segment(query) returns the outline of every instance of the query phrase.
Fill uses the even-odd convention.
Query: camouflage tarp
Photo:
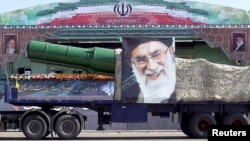
[[[114,98],[115,100],[119,100],[120,102],[121,98],[121,81],[122,65],[122,50],[120,49],[116,49],[115,52],[116,59],[115,72],[115,86],[114,84],[115,89]]]
[[[227,65],[223,64],[212,63],[203,59],[186,59],[176,58],[177,80],[176,90],[177,94],[177,101],[207,101],[211,100],[214,101],[237,102],[243,102],[250,101],[250,67],[245,66],[245,67]]]

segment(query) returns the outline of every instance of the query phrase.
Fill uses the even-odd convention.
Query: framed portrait
[[[237,54],[246,53],[248,52],[248,48],[247,33],[243,31],[238,31],[236,32],[231,32],[231,53]]]
[[[19,54],[18,39],[18,34],[3,34],[3,54],[8,55],[17,55]]]

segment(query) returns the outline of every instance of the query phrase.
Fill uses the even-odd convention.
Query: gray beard
[[[14,54],[15,53],[15,49],[13,48],[8,48],[6,49],[7,51],[6,50],[7,54]]]
[[[142,93],[143,93],[144,97],[144,103],[160,103],[164,100],[169,99],[171,95],[174,91],[175,90],[176,78],[176,71],[175,64],[172,59],[171,57],[170,57],[166,59],[166,65],[165,67],[161,66],[158,70],[158,71],[162,71],[163,75],[163,76],[156,80],[149,80],[147,79],[145,74],[138,71],[134,65],[132,66],[133,70],[134,73]]]
[[[241,44],[242,46],[244,42],[237,42],[237,47],[241,46]]]

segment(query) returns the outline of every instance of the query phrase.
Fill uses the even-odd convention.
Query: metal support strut
[[[104,121],[103,116],[104,118],[104,108],[100,107],[102,108],[98,108],[98,126],[97,130],[105,130],[103,127]]]

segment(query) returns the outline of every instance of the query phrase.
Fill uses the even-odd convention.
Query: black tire
[[[59,138],[64,139],[72,139],[76,138],[79,134],[81,130],[81,127],[79,119],[76,118],[76,116],[67,114],[68,115],[63,115],[59,117],[56,121],[55,126],[55,131],[59,137]]]
[[[242,113],[233,113],[226,115],[223,119],[222,123],[224,124],[222,125],[248,125],[249,123],[249,121],[247,117]]]
[[[46,137],[50,135],[52,133],[49,131],[48,130],[45,136]]]
[[[189,127],[189,131],[192,136],[192,137],[197,138],[207,138],[208,134],[208,130],[210,125],[216,125],[216,121],[212,115],[207,113],[200,113],[193,115],[190,120]]]
[[[182,122],[181,124],[180,122],[180,127],[183,133],[188,136],[191,137],[192,137],[192,136],[189,131],[188,128],[188,123],[186,122]]]
[[[30,115],[26,117],[23,120],[22,124],[21,125],[23,126],[21,126],[23,134],[29,139],[35,140],[39,140],[44,138],[46,135],[48,130],[48,126],[45,120],[42,116],[38,115]]]
[[[190,119],[190,118],[192,115],[191,114],[183,113],[182,112],[182,116],[180,126],[181,129],[184,134],[190,137],[194,137],[190,134],[188,127]]]

